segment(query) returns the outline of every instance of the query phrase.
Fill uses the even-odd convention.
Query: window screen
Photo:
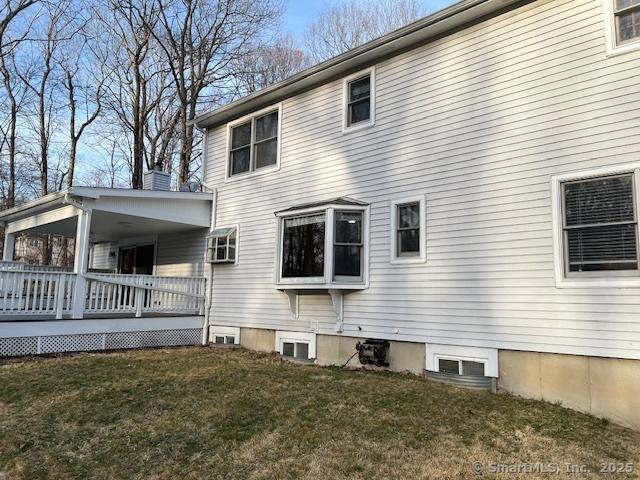
[[[617,43],[623,43],[628,42],[640,38],[640,0],[613,0],[614,4],[614,10],[616,33]]]
[[[362,239],[362,220],[363,216],[362,212],[347,212],[335,211],[334,267],[334,275],[339,276],[360,277],[361,273],[363,244]]]
[[[348,119],[347,123],[349,126],[355,124],[367,121],[370,119],[370,110],[371,106],[370,101],[370,75],[367,75],[352,81],[348,83],[348,103],[347,110]]]
[[[309,357],[309,345],[306,343],[299,343],[299,342],[295,344],[296,348],[295,357],[297,359],[303,360],[307,360]]]
[[[278,124],[278,112],[271,112],[269,114],[256,118],[255,123],[256,130],[255,137],[255,168],[257,169],[262,167],[276,164],[277,160]]]
[[[229,174],[231,176],[259,169],[263,167],[277,164],[278,142],[279,111],[275,110],[266,114],[255,117],[246,122],[231,128],[231,136]]]
[[[479,376],[484,376],[484,363],[462,360],[462,375]]]
[[[564,229],[567,272],[581,272],[615,270],[638,270],[637,247],[637,226],[634,202],[634,186],[633,173],[627,174],[563,183],[564,216]]]
[[[324,275],[325,217],[325,213],[284,219],[283,244],[282,253],[283,257],[282,266],[282,277],[318,277]]]
[[[419,202],[411,202],[413,203],[402,204],[397,206],[397,256],[415,256],[420,254],[420,206]]]

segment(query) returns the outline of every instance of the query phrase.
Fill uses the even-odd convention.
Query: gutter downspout
[[[212,263],[207,262],[207,247],[205,244],[204,260],[206,272],[206,281],[207,289],[205,301],[205,312],[202,330],[202,346],[207,345],[209,341],[209,325],[212,302],[213,286],[213,277],[214,269]],[[209,187],[203,183],[203,186],[212,191],[212,203],[210,232],[214,231],[216,224],[216,218],[218,194],[217,189]]]
[[[209,324],[211,312],[213,288],[213,283],[214,269],[212,263],[207,262],[207,251],[208,247],[205,243],[204,258],[206,287],[205,300],[205,312],[202,329],[202,345],[205,346],[209,343]],[[202,181],[201,184],[206,188],[211,191],[212,195],[210,233],[214,230],[216,225],[218,192],[217,189],[209,185]],[[200,127],[194,124],[195,128],[202,133],[203,137],[202,166],[204,178],[206,174],[207,148],[207,130]]]

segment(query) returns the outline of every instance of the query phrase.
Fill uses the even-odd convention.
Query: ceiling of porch
[[[169,233],[189,230],[199,228],[196,226],[123,214],[94,210],[92,214],[90,242],[114,241],[125,238]],[[68,237],[76,237],[77,216],[65,219],[26,230],[20,233],[28,233],[62,235]]]

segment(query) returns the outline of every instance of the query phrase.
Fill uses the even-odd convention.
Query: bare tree
[[[320,15],[316,21],[308,25],[306,33],[306,43],[309,54],[315,62],[320,62],[354,48],[364,43],[410,23],[426,15],[427,11],[426,4],[420,0],[342,0],[331,5]]]
[[[157,0],[157,6],[159,13],[158,28],[149,27],[164,53],[164,57],[173,78],[178,103],[177,130],[180,145],[178,175],[179,182],[189,181],[195,141],[193,122],[199,103],[205,102],[208,93],[219,88],[228,88],[234,75],[234,60],[243,55],[253,42],[279,15],[279,2],[272,0]]]
[[[302,70],[310,65],[310,60],[306,53],[295,46],[295,42],[291,36],[281,36],[271,45],[260,46],[254,50],[248,52],[237,60],[235,66],[238,95],[246,95],[283,80]]]
[[[162,100],[162,95],[167,88],[152,90],[152,84],[164,69],[154,49],[152,30],[155,26],[158,18],[155,0],[110,0],[108,12],[96,11],[105,35],[102,61],[110,67],[111,77],[105,85],[106,96],[105,101],[127,133],[133,138],[131,166],[133,188],[142,188],[142,178],[145,159],[145,148],[146,128],[151,114]]]
[[[8,176],[7,180],[8,186],[4,203],[9,208],[14,207],[16,200],[16,170],[18,114],[26,94],[17,81],[17,76],[11,67],[15,62],[15,48],[24,41],[29,30],[29,25],[20,33],[10,36],[9,31],[10,25],[20,17],[30,7],[36,4],[39,0],[21,0],[15,1],[3,0],[0,9],[0,72],[2,79],[4,103],[8,103],[9,109],[6,113],[7,124],[2,125],[2,141],[0,145],[0,152],[6,150]]]
[[[80,139],[87,128],[97,120],[102,110],[102,100],[106,75],[103,63],[99,62],[93,54],[89,44],[89,39],[83,31],[77,38],[78,41],[68,46],[66,50],[60,57],[58,61],[62,78],[62,87],[66,93],[68,117],[68,155],[66,171],[62,175],[60,188],[62,188],[62,181],[66,178],[66,187],[73,187],[78,146]]]
[[[67,14],[68,2],[60,2],[55,5],[47,8],[47,15],[41,32],[37,32],[39,39],[35,41],[30,55],[35,59],[37,67],[32,69],[32,75],[25,75],[21,68],[17,68],[16,72],[35,97],[35,112],[36,122],[34,126],[37,133],[39,149],[38,155],[40,175],[40,195],[46,195],[49,191],[49,149],[55,123],[54,116],[58,107],[56,100],[57,91],[55,83],[54,71],[56,67],[56,56],[62,46],[72,38],[77,32],[71,19]]]
[[[3,0],[0,6],[0,57],[7,53],[23,39],[15,39],[7,40],[5,35],[11,23],[17,19],[19,15],[33,5],[39,2],[39,0],[19,0],[15,1],[9,0]]]

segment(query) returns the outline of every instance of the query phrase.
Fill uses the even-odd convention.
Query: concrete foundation
[[[364,338],[337,336],[339,335],[317,335],[316,340],[316,363],[323,366],[334,365],[342,366],[355,352],[355,346],[358,341],[364,341]],[[347,366],[352,367],[361,367],[357,355],[350,360]]]
[[[409,372],[418,375],[422,375],[424,371],[426,359],[425,357],[426,353],[425,344],[421,343],[403,342],[391,341],[389,351],[389,362],[391,370],[397,372]]]
[[[252,350],[263,352],[271,352],[275,351],[275,330],[246,328],[241,328],[240,340],[243,347]]]
[[[640,431],[640,361],[607,358],[514,351],[499,351],[500,374],[498,384],[500,390],[526,397],[561,403],[564,406],[598,416],[608,418],[618,423]]]

